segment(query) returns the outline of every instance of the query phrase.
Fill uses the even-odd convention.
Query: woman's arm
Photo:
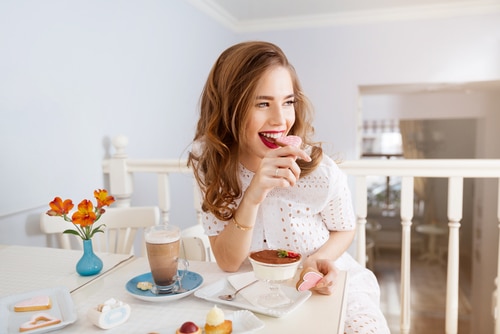
[[[313,261],[320,259],[325,259],[333,261],[337,260],[350,246],[354,238],[355,234],[355,230],[351,230],[349,231],[331,231],[328,239],[322,247],[321,247],[314,253],[307,258],[306,262]]]
[[[251,244],[253,232],[252,230],[256,220],[258,209],[270,190],[276,187],[286,187],[293,186],[299,178],[300,174],[300,169],[296,162],[296,156],[310,162],[310,157],[302,150],[298,148],[290,146],[286,146],[269,152],[261,161],[248,187],[243,195],[239,205],[233,216],[234,217],[218,235],[209,237],[213,253],[219,266],[222,270],[232,272],[237,271],[243,262],[247,258]],[[275,173],[278,170],[280,174]]]
[[[252,240],[253,230],[259,205],[251,205],[244,195],[237,210],[234,214],[234,219],[229,222],[221,233],[215,236],[209,237],[213,253],[220,268],[225,271],[232,272],[237,271],[248,255]]]
[[[325,275],[313,289],[319,293],[328,295],[332,293],[334,289],[338,271],[333,262],[338,259],[349,247],[353,240],[355,235],[355,230],[349,231],[331,231],[329,238],[323,246],[305,260],[304,267],[311,267],[319,271]]]

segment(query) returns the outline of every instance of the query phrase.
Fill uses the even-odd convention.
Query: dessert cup
[[[294,262],[284,263],[268,263],[256,260],[251,256],[256,252],[250,254],[249,259],[256,277],[259,280],[267,283],[269,292],[258,297],[257,301],[259,305],[268,308],[273,308],[286,306],[294,302],[284,294],[281,289],[281,284],[286,281],[294,277],[300,262],[300,255]],[[277,249],[275,253],[279,253]]]

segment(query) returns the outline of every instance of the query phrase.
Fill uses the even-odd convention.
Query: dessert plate
[[[189,271],[179,270],[179,274],[185,272],[181,283],[186,292],[167,294],[156,295],[149,290],[142,290],[136,287],[138,282],[148,282],[153,283],[151,272],[145,273],[137,276],[133,278],[126,283],[126,289],[129,294],[138,299],[153,302],[162,302],[178,300],[191,294],[199,288],[203,282],[203,279],[201,275],[195,272]]]
[[[52,288],[32,291],[25,293],[8,296],[0,299],[0,325],[0,334],[15,333],[19,333],[19,327],[24,323],[30,321],[35,314],[44,313],[61,320],[60,323],[31,330],[27,332],[31,334],[47,332],[62,328],[76,321],[77,317],[76,311],[68,289],[63,287]],[[22,312],[14,312],[14,305],[18,302],[42,295],[51,297],[51,308],[46,310]]]
[[[251,312],[247,310],[241,310],[232,312],[230,311],[224,310],[225,315],[225,319],[231,320],[233,323],[233,329],[232,333],[235,334],[251,333],[258,330],[262,329],[264,327],[264,323]],[[166,334],[175,333],[178,328],[186,321],[191,321],[197,324],[203,330],[205,322],[206,315],[208,311],[198,311],[189,314],[190,315],[184,319],[180,319],[178,324],[172,324],[167,327],[155,332],[162,334]]]
[[[262,282],[258,282],[245,290],[246,293],[241,292],[231,301],[222,300],[217,296],[231,293],[235,291],[234,288],[227,278],[204,287],[194,293],[196,297],[220,304],[247,310],[266,315],[279,318],[291,312],[297,308],[309,298],[313,294],[309,291],[298,292],[293,286],[283,285],[281,287],[282,292],[293,302],[284,306],[272,308],[265,308],[253,302],[252,297],[257,297],[257,294],[262,294],[262,291],[266,291],[267,287],[266,283]]]

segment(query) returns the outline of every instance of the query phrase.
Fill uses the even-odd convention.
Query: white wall
[[[485,112],[482,106],[485,98],[483,92],[473,92],[469,93],[461,92],[438,92],[434,93],[429,93],[370,95],[362,95],[362,104],[363,120],[384,119],[417,120],[438,119],[480,118],[484,116]]]
[[[21,244],[46,245],[46,240],[38,228],[38,213],[47,211],[49,202],[56,196],[71,198],[77,203],[84,198],[92,198],[93,190],[104,186],[101,168],[102,159],[110,154],[110,139],[119,134],[127,134],[130,142],[128,152],[132,158],[181,158],[193,136],[197,114],[197,103],[203,84],[212,64],[223,48],[234,43],[235,35],[182,0],[156,1],[111,0],[57,1],[2,0],[0,4],[0,183],[3,194],[0,203],[0,244]],[[156,188],[138,181],[135,204],[156,203]],[[178,193],[174,207],[192,209],[192,199]],[[180,209],[172,220],[182,225],[194,222],[194,210],[191,221]],[[190,181],[181,179],[177,183],[184,184]]]

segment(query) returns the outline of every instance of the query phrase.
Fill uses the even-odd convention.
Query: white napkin
[[[237,294],[244,298],[253,305],[259,307],[263,307],[259,304],[258,300],[260,296],[267,294],[271,292],[268,283],[260,281],[244,289]],[[250,272],[233,275],[227,278],[229,282],[235,290],[237,290],[254,281],[257,279],[252,271]],[[285,301],[283,305],[288,304]],[[280,306],[279,304],[275,306]]]

